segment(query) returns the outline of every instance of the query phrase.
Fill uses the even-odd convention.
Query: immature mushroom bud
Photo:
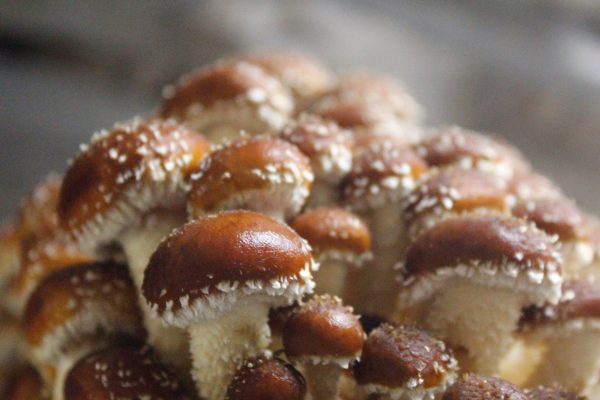
[[[188,212],[193,217],[200,217],[226,210],[243,209],[261,212],[279,220],[286,220],[298,214],[308,198],[314,177],[308,159],[293,145],[282,140],[263,136],[238,140],[223,148],[212,153],[202,162],[198,171],[193,175],[192,188],[188,198]]]
[[[443,342],[433,338],[423,331],[409,326],[403,326],[395,327],[388,324],[384,324],[370,333],[364,345],[361,360],[354,366],[354,374],[357,382],[367,394],[380,394],[383,398],[396,400],[406,398],[416,400],[437,398],[456,378],[457,370],[456,361]]]
[[[449,218],[438,223],[415,239],[408,249],[403,267],[403,287],[399,293],[398,309],[403,310],[412,307],[420,308],[420,320],[422,324],[453,347],[464,349],[465,353],[460,361],[463,369],[483,373],[494,373],[498,370],[501,359],[507,352],[514,340],[513,335],[523,307],[531,304],[556,303],[559,299],[562,279],[560,273],[561,259],[552,237],[520,219],[490,215],[475,215]]]
[[[356,276],[349,292],[353,293],[353,297],[348,299],[361,313],[387,313],[394,300],[397,290],[395,285],[393,268],[401,256],[398,243],[403,243],[405,231],[403,224],[402,208],[400,204],[405,196],[414,188],[418,179],[426,172],[427,164],[409,148],[390,142],[385,146],[377,146],[369,149],[356,158],[352,169],[345,179],[343,186],[344,202],[365,219],[371,231],[375,258],[372,267],[363,269],[363,273]]]
[[[244,54],[234,58],[234,60],[247,62],[258,66],[279,79],[284,86],[290,90],[294,98],[295,106],[296,110],[301,110],[305,108],[316,98],[320,96],[328,90],[332,83],[333,78],[331,72],[326,69],[319,61],[303,53],[290,51],[268,51]]]
[[[434,132],[415,145],[416,152],[426,160],[429,165],[438,167],[454,165],[464,168],[475,168],[495,174],[503,178],[509,178],[516,174],[529,171],[529,165],[518,150],[509,144],[496,137],[485,135],[455,127],[447,127]]]
[[[308,203],[309,207],[331,204],[339,200],[341,182],[344,176],[350,172],[352,166],[353,152],[353,142],[350,132],[339,127],[335,122],[325,121],[315,115],[302,114],[297,120],[293,120],[285,126],[280,135],[281,138],[297,146],[310,160],[311,166],[315,176],[315,180]]]
[[[566,281],[563,285],[563,296],[557,305],[533,306],[525,309],[520,325],[522,334],[528,342],[543,342],[546,349],[538,366],[527,382],[527,386],[559,384],[563,387],[583,393],[598,383],[598,372],[600,368],[600,287],[588,282],[578,281]]]
[[[575,392],[563,389],[557,386],[549,387],[540,387],[526,391],[527,399],[530,400],[586,400],[586,397],[580,396]]]
[[[344,306],[339,298],[326,295],[318,295],[296,309],[285,324],[283,332],[283,342],[286,355],[293,362],[302,364],[304,372],[308,382],[309,392],[313,399],[328,400],[338,399],[339,381],[343,369],[348,368],[351,363],[359,359],[365,338],[365,334],[357,316],[350,307]]]
[[[6,389],[3,393],[2,399],[7,400],[47,400],[49,398],[45,392],[43,382],[38,372],[33,367],[28,365],[17,370],[12,374]]]
[[[589,237],[590,233],[586,218],[573,202],[564,197],[557,197],[522,201],[518,202],[512,210],[513,215],[531,221],[540,229],[551,235],[556,235],[561,245],[560,251],[563,257],[563,275],[568,278],[586,278],[586,271],[594,259],[594,249]]]
[[[83,355],[100,347],[116,335],[127,335],[138,336],[144,334],[133,285],[125,267],[111,262],[82,264],[55,272],[42,281],[30,297],[23,316],[23,326],[31,355],[32,361],[41,372],[48,385],[53,389],[53,399],[62,399],[62,388],[66,374],[72,365]]]
[[[445,169],[437,170],[425,178],[406,199],[403,212],[408,230],[408,237],[413,239],[420,233],[432,227],[437,222],[448,217],[465,213],[472,213],[492,211],[499,212],[508,212],[510,199],[506,189],[506,183],[495,175],[477,170],[468,170],[456,168],[447,168]]]
[[[240,136],[241,130],[250,134],[274,133],[280,130],[291,115],[294,106],[292,96],[279,80],[258,66],[243,61],[213,66],[196,71],[182,77],[175,87],[168,87],[165,91],[165,101],[162,108],[162,116],[175,118],[190,127],[204,133],[212,143],[222,143]]]
[[[140,290],[143,279],[143,274],[150,256],[162,238],[174,228],[184,223],[186,218],[185,205],[186,194],[189,188],[189,177],[201,159],[210,149],[209,143],[199,134],[169,120],[157,120],[143,121],[137,118],[126,124],[118,124],[110,131],[103,131],[94,136],[89,146],[85,146],[66,172],[61,192],[58,211],[61,226],[69,238],[82,248],[98,252],[117,244],[123,248],[136,288]],[[140,301],[150,342],[164,360],[184,370],[189,368],[187,357],[187,338],[184,331],[164,327],[150,318],[144,301],[140,296]]]
[[[362,267],[365,262],[372,259],[371,246],[371,238],[369,230],[365,223],[355,214],[336,207],[322,207],[309,210],[295,218],[290,225],[298,234],[308,241],[312,248],[316,259],[320,265],[319,271],[314,274],[317,293],[328,293],[332,295],[342,296],[347,279],[348,269]]]
[[[268,323],[269,308],[292,304],[314,289],[311,273],[316,268],[307,243],[290,228],[266,216],[250,211],[232,211],[193,221],[175,231],[161,243],[152,257],[145,275],[143,293],[155,314],[167,324],[188,328],[191,340],[190,346],[194,365],[192,373],[201,394],[209,400],[222,400],[230,380],[244,358],[254,356],[269,346],[270,334]]]
[[[345,128],[350,128],[357,136],[370,135],[390,134],[404,137],[411,141],[416,140],[420,135],[416,126],[421,122],[423,113],[421,108],[417,103],[398,82],[388,77],[362,72],[356,72],[341,76],[336,86],[312,105],[309,111],[326,119],[332,120]]]
[[[263,356],[247,359],[238,370],[229,385],[225,399],[228,400],[304,400],[306,392],[306,385],[304,377],[291,365],[277,358],[270,358]]]
[[[464,375],[446,390],[442,400],[529,400],[528,396],[516,386],[504,380],[497,378],[469,373]]]
[[[159,400],[190,400],[196,398],[187,393],[184,386],[173,370],[159,362],[149,347],[123,343],[96,351],[84,357],[75,364],[66,377],[64,396],[64,400],[132,399]]]

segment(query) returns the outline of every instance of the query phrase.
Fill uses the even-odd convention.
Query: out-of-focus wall
[[[62,170],[79,145],[96,130],[154,107],[158,103],[161,87],[189,69],[236,50],[252,48],[291,47],[313,53],[339,71],[363,66],[400,77],[427,109],[429,124],[453,123],[502,134],[520,146],[537,167],[554,178],[586,208],[599,212],[600,130],[600,12],[595,0],[572,2],[578,7],[568,7],[569,2],[491,0],[486,2],[474,1],[394,0],[367,1],[321,0],[287,1],[247,0],[162,2],[158,1],[128,2],[83,0],[76,2],[60,0],[46,2],[9,0],[0,3],[0,219],[15,209],[19,197],[50,170]]]

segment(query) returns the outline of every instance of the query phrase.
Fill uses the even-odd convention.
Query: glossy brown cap
[[[19,213],[16,224],[22,241],[37,240],[42,239],[55,234],[58,226],[57,208],[62,179],[56,174],[50,174],[29,193],[21,201]]]
[[[549,388],[545,387],[538,387],[538,388],[526,391],[527,397],[528,400],[586,400],[585,396],[580,396],[575,392],[563,389],[559,387],[553,387]]]
[[[585,216],[583,214],[573,202],[563,197],[550,198],[521,201],[516,204],[512,210],[513,215],[531,221],[540,229],[552,235],[557,235],[561,241],[566,241],[582,239],[587,239],[589,234]]]
[[[479,209],[488,209],[502,212],[508,209],[508,200],[506,186],[498,177],[482,171],[451,168],[440,170],[426,178],[413,192],[407,199],[405,206],[405,218],[409,224],[413,223],[426,215],[439,215],[445,213],[458,214]]]
[[[2,399],[7,400],[42,400],[49,399],[45,392],[43,382],[38,372],[31,366],[26,366],[16,371],[11,377],[10,377]]]
[[[195,217],[230,209],[248,209],[271,214],[282,214],[284,219],[292,216],[300,210],[309,194],[312,186],[313,176],[308,158],[301,153],[297,147],[283,140],[266,137],[254,137],[254,138],[238,140],[227,146],[210,154],[202,163],[198,171],[193,175],[192,186],[188,199],[188,209],[191,215]]]
[[[152,307],[164,320],[184,326],[190,323],[185,316],[192,308],[194,316],[214,316],[234,304],[237,299],[247,296],[270,297],[274,306],[289,304],[314,286],[311,275],[313,264],[309,246],[300,236],[287,226],[264,215],[249,211],[231,211],[191,222],[175,231],[162,242],[153,255],[146,270],[142,291],[146,299]]]
[[[136,292],[126,267],[112,262],[82,264],[57,271],[46,277],[37,287],[28,300],[23,316],[23,325],[29,345],[34,348],[43,348],[47,343],[59,349],[84,336],[94,334],[100,331],[110,334],[117,332],[122,334],[141,335],[142,325]]]
[[[448,127],[435,132],[425,138],[415,146],[417,153],[426,160],[429,165],[438,167],[456,164],[468,159],[472,162],[483,161],[508,165],[515,172],[529,170],[529,166],[522,155],[516,148],[493,136],[485,135],[455,127]]]
[[[317,295],[301,306],[290,316],[285,324],[282,337],[285,351],[288,358],[317,363],[341,363],[346,364],[360,356],[365,338],[365,334],[360,323],[358,316],[354,314],[352,308],[343,305],[339,298],[326,295]]]
[[[384,324],[370,333],[365,343],[361,360],[354,366],[354,375],[358,383],[363,386],[374,385],[391,389],[416,387],[415,382],[420,386],[426,389],[443,385],[456,374],[456,362],[443,342],[433,338],[423,331],[409,326],[403,326],[395,327],[388,324]]]
[[[118,124],[110,131],[102,131],[94,136],[89,146],[85,146],[67,170],[61,190],[58,209],[60,224],[72,240],[79,242],[93,242],[92,248],[99,242],[113,241],[122,230],[135,224],[149,209],[173,207],[182,203],[188,179],[200,160],[210,149],[209,143],[199,134],[171,121],[153,120],[145,122],[138,118],[126,124]]]
[[[121,344],[91,353],[76,363],[72,368],[66,378],[64,392],[64,400],[130,399],[161,400],[190,400],[195,398],[187,393],[182,383],[173,371],[168,367],[160,363],[147,345],[143,347],[127,344]]]
[[[334,122],[324,120],[316,116],[308,114],[303,114],[296,120],[290,121],[283,129],[280,135],[281,138],[295,145],[309,158],[316,177],[331,183],[338,183],[343,176],[350,171],[352,164],[353,141],[350,131],[341,128]]]
[[[516,386],[508,382],[498,378],[474,374],[465,374],[456,382],[452,386],[446,390],[442,400],[528,400],[527,395]]]
[[[308,210],[294,219],[290,225],[299,235],[306,239],[313,249],[316,257],[320,260],[330,257],[334,257],[338,254],[351,255],[357,259],[371,251],[371,236],[368,226],[355,214],[338,207],[320,207]]]
[[[517,199],[524,200],[543,198],[559,198],[564,196],[561,189],[548,178],[536,172],[529,171],[515,174],[508,182],[508,189]]]
[[[306,383],[304,377],[291,365],[279,359],[275,358],[257,357],[245,361],[233,378],[227,391],[226,400],[304,400],[306,393]]]
[[[392,146],[388,147],[377,147],[363,153],[355,159],[352,170],[343,181],[342,191],[345,202],[355,209],[364,210],[380,206],[389,201],[398,201],[409,190],[413,190],[416,180],[420,178],[427,169],[426,163],[410,148],[403,146]]]

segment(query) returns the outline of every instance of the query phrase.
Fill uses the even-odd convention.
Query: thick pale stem
[[[457,278],[450,281],[436,294],[429,307],[425,310],[424,323],[431,331],[452,346],[465,350],[466,353],[460,363],[463,370],[484,374],[494,374],[498,372],[502,360],[514,342],[513,334],[525,302],[523,298],[513,291],[506,289],[500,289],[474,284],[466,280]]]
[[[268,314],[269,308],[268,304],[255,303],[241,306],[227,313],[219,319],[196,324],[189,327],[190,339],[190,348],[193,361],[192,377],[196,382],[199,393],[208,400],[223,400],[228,386],[236,371],[246,357],[254,357],[269,346],[270,340],[270,330],[268,324]]]
[[[342,297],[344,288],[346,280],[347,270],[348,267],[345,262],[339,260],[325,260],[320,263],[319,271],[314,274],[314,279],[316,284],[315,291],[319,294],[329,294]]]
[[[160,215],[159,218],[154,218],[145,226],[127,233],[122,237],[121,242],[128,261],[130,271],[135,285],[138,291],[140,305],[144,319],[144,324],[148,333],[148,341],[155,349],[160,358],[166,363],[170,364],[182,373],[187,375],[191,365],[191,361],[189,357],[189,350],[188,337],[186,331],[180,328],[164,326],[158,319],[153,318],[147,303],[141,294],[141,288],[144,277],[144,272],[151,256],[163,238],[175,228],[185,223],[181,217]]]
[[[527,383],[528,388],[540,385],[550,385],[557,383],[563,387],[583,392],[589,389],[598,383],[598,372],[600,368],[600,332],[596,329],[584,329],[580,331],[563,334],[546,342],[547,349],[540,364]]]
[[[338,399],[339,383],[342,371],[341,367],[335,364],[318,364],[308,363],[304,365],[304,373],[308,386],[309,400],[334,400]]]
[[[530,376],[534,373],[541,361],[544,351],[544,346],[539,343],[529,343],[522,339],[517,339],[507,354],[502,361],[499,371],[499,376],[504,379],[521,387],[526,387],[526,383]]]
[[[105,344],[105,341],[100,340],[96,343],[92,340],[90,340],[72,348],[59,356],[54,365],[54,378],[52,384],[52,400],[64,400],[64,386],[67,376],[74,364],[91,352],[101,347]]]

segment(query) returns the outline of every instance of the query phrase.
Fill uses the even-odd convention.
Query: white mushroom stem
[[[600,366],[600,329],[584,327],[578,330],[558,328],[556,330],[556,337],[549,338],[545,343],[547,349],[538,367],[527,383],[528,388],[540,385],[549,385],[557,383],[563,387],[579,391],[583,393],[598,383]]]
[[[347,269],[352,267],[342,260],[325,259],[320,261],[319,270],[313,274],[316,285],[315,290],[317,294],[329,294],[341,297],[343,294],[347,273]]]
[[[64,386],[67,376],[74,364],[84,357],[88,354],[102,346],[99,344],[106,344],[101,340],[95,344],[93,339],[88,341],[85,341],[77,346],[70,348],[59,356],[54,365],[54,377],[51,385],[52,389],[52,400],[64,400]]]
[[[199,393],[208,400],[223,400],[228,386],[236,371],[244,359],[257,356],[270,345],[270,330],[268,324],[269,304],[256,302],[239,306],[232,310],[225,313],[221,318],[194,324],[189,327],[190,341],[190,349],[193,361],[192,376],[196,383]]]
[[[312,208],[329,205],[335,204],[339,199],[339,188],[337,185],[321,180],[317,177],[313,183],[310,195],[307,201],[307,207]]]
[[[141,294],[141,288],[144,277],[144,272],[151,256],[163,238],[169,234],[172,230],[186,222],[180,217],[161,214],[156,217],[150,217],[145,225],[127,233],[120,239],[128,262],[133,281],[138,291],[139,301],[148,335],[148,341],[155,349],[159,357],[162,361],[171,365],[181,372],[187,375],[191,365],[189,357],[189,350],[188,337],[186,331],[180,328],[163,325],[160,320],[152,317],[149,306]]]
[[[447,282],[436,294],[426,311],[423,322],[432,332],[452,346],[465,349],[466,353],[460,364],[463,370],[476,372],[482,374],[493,374],[497,373],[503,358],[508,352],[514,341],[513,334],[518,322],[524,302],[524,297],[513,290],[486,286],[470,282],[460,278],[455,278]]]
[[[587,241],[575,240],[575,241],[562,242],[561,251],[564,260],[563,265],[563,274],[566,278],[583,279],[593,278],[590,267],[594,259],[594,250],[591,244]]]
[[[330,363],[324,364],[317,364],[310,362],[304,364],[303,372],[307,382],[309,397],[310,400],[334,400],[338,399],[339,383],[342,371],[342,369],[339,365]]]

